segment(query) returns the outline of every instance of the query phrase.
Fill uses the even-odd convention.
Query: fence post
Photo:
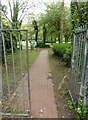
[[[28,80],[28,90],[29,102],[29,108],[28,113],[31,118],[32,116],[32,114],[31,111],[32,113],[31,108],[31,94],[30,90],[31,92],[30,87],[30,76],[29,72],[30,74],[29,65],[29,57],[28,44],[28,29],[26,32],[26,50],[27,62],[27,68]]]
[[[0,113],[2,112],[2,42],[1,31],[0,34]],[[0,30],[1,28],[1,0],[0,1]],[[0,119],[1,120],[2,119],[2,115],[0,114]]]
[[[74,99],[72,93],[73,95],[73,86],[72,88],[73,82],[72,84],[73,80],[72,82],[73,76],[72,72],[73,74],[74,65],[74,56],[75,52],[74,54],[75,44],[75,33],[73,33],[72,42],[72,52],[71,65],[71,70],[70,77],[69,90],[69,94],[71,98],[72,102],[74,102]]]
[[[86,59],[85,63],[86,61],[85,66],[85,75],[84,88],[84,93],[83,106],[85,107],[87,103],[87,99],[88,95],[87,90],[88,92],[88,74],[87,76],[88,68],[88,29],[86,32],[86,37],[85,50],[85,55]]]

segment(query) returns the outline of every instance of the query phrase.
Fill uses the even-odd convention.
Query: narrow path
[[[32,117],[41,118],[57,118],[57,111],[55,101],[53,88],[52,83],[52,81],[49,75],[50,74],[49,72],[48,57],[48,51],[47,49],[43,49],[40,53],[40,54],[35,62],[32,67],[30,72],[30,76],[31,82],[30,81],[31,87],[31,103],[32,113]]]

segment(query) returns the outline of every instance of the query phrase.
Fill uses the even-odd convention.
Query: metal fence
[[[1,40],[0,41],[2,40],[2,47],[3,55],[2,55],[4,59],[4,64],[1,64],[0,62],[0,115],[7,116],[19,116],[20,114],[20,117],[24,116],[24,117],[28,116],[29,117],[31,113],[30,93],[30,86],[29,69],[29,60],[28,43],[28,30],[14,29],[0,29]],[[23,33],[25,37],[26,43],[26,49],[24,50],[22,50],[21,45],[21,33]],[[17,48],[15,52],[14,49],[14,33],[16,36],[16,38],[19,44],[18,47],[19,45],[18,50]],[[10,46],[10,53],[7,54],[6,45],[6,37],[8,37],[9,42]],[[6,32],[8,32],[8,36],[7,36],[5,37]],[[2,66],[2,70],[1,68]]]
[[[75,100],[78,104],[80,99],[83,100],[83,106],[87,106],[86,105],[88,101],[88,30],[87,26],[88,28],[87,24],[86,26],[79,27],[78,30],[77,28],[73,34],[73,50],[71,62],[71,72],[70,87],[69,92],[71,97],[74,102]]]

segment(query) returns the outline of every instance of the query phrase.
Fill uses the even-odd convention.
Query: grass
[[[20,53],[18,49],[14,54],[14,57],[15,61],[14,59],[15,65],[16,77],[17,83],[18,85],[19,81],[21,81],[21,74],[20,59]],[[13,75],[13,68],[12,64],[13,66],[12,61],[12,56],[10,53],[8,56],[7,54],[7,58],[8,72],[8,76],[9,82],[11,89],[14,89],[13,82],[14,84],[13,80],[14,82],[13,78],[14,80]],[[30,69],[32,65],[36,59],[40,51],[40,49],[37,49],[37,51],[35,50],[31,50],[33,51],[29,50],[29,63]],[[23,72],[22,74],[24,77],[27,72],[27,68],[26,57],[26,51],[24,48],[22,51],[22,70]],[[5,67],[3,64],[2,69],[2,74],[3,72],[2,76],[3,80],[2,84],[5,92],[6,94],[7,88],[7,84],[5,71]]]
[[[69,70],[71,69],[65,66],[63,61],[56,56],[55,56],[51,50],[49,50],[49,62],[50,60],[49,64],[50,62],[50,67],[53,78],[53,83],[55,86],[55,88],[54,88],[57,93],[57,97],[58,95],[58,87],[59,85],[62,81],[65,75],[66,77],[67,75],[68,80],[69,78],[69,73],[70,71]],[[63,93],[64,95],[68,87],[68,85],[66,85],[63,89],[63,91],[59,91],[59,95],[60,93],[62,95]]]
[[[74,114],[73,116],[73,113],[70,113],[67,106],[67,102],[69,98],[68,93],[69,85],[70,69],[69,67],[66,67],[63,61],[53,54],[53,52],[50,48],[49,53],[49,63],[51,72],[53,85],[54,89],[54,93],[56,101],[58,113],[58,117],[61,118],[62,118],[63,115],[65,118],[73,118]],[[64,79],[64,83],[63,81]],[[61,84],[62,82],[62,86]]]

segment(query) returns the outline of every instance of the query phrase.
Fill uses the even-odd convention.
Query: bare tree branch
[[[28,14],[28,9],[31,9],[33,6],[34,5],[30,6],[30,8],[27,8],[27,7],[24,9],[23,9],[21,14],[19,18],[19,21],[24,19],[24,18],[26,14],[27,12]],[[24,14],[23,15],[23,13],[24,13]]]
[[[11,23],[10,19],[8,18],[6,14],[2,11],[7,20]]]
[[[9,7],[10,7],[11,18],[12,20],[12,11],[10,1],[8,0]]]

